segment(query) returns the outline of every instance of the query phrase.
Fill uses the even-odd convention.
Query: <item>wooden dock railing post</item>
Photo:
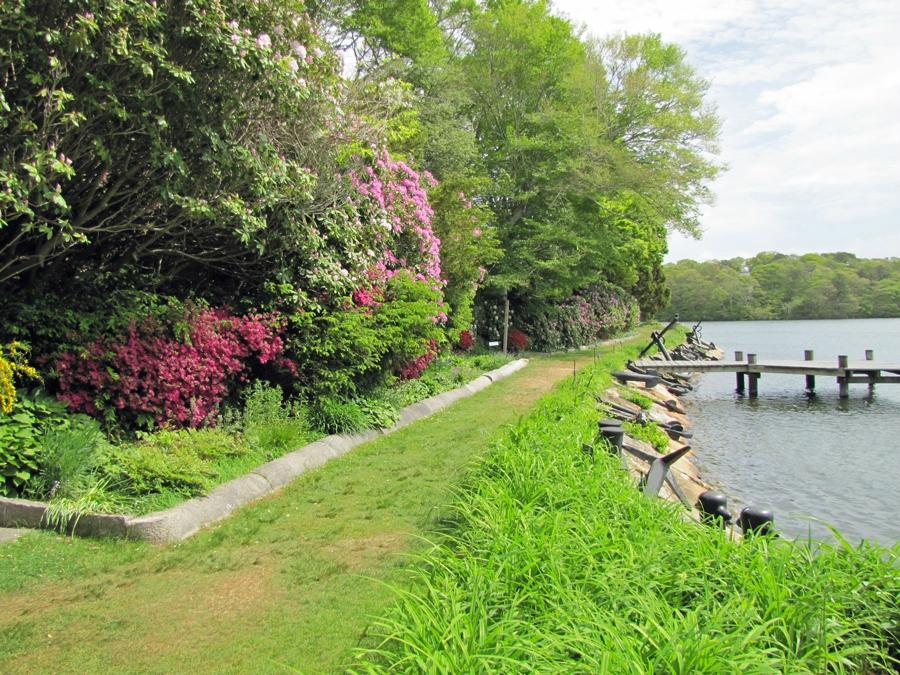
[[[838,355],[838,364],[839,368],[844,369],[843,375],[838,377],[837,380],[839,388],[839,398],[844,399],[849,398],[849,382],[850,372],[847,370],[848,366],[848,355]]]
[[[808,394],[814,394],[815,390],[815,376],[811,375],[805,375],[806,386],[806,390]],[[804,361],[814,361],[814,354],[813,350],[804,350]]]
[[[736,373],[736,392],[739,394],[744,394],[745,390],[745,377],[744,373],[740,371]],[[734,351],[734,360],[737,362],[743,362],[743,351]]]
[[[749,382],[749,396],[755,399],[758,395],[758,383],[760,376],[760,372],[748,372]],[[747,356],[747,360],[748,366],[756,365],[757,361],[757,355],[748,353]]]

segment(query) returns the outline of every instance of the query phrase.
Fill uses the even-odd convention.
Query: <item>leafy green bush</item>
[[[326,434],[349,433],[355,433],[365,430],[369,424],[369,418],[367,414],[356,400],[345,400],[334,397],[322,397],[309,408],[309,419],[312,427]]]
[[[377,306],[348,307],[342,310],[319,313],[300,313],[290,317],[288,355],[297,365],[299,372],[296,386],[306,395],[352,395],[375,387],[406,363],[426,353],[432,341],[443,343],[442,330],[436,322],[439,311],[439,292],[405,273],[398,273],[389,280],[382,302]]]
[[[570,297],[560,302],[545,302],[522,308],[517,322],[530,338],[530,348],[539,351],[551,351],[586,345],[635,325],[639,319],[640,313],[636,300],[622,289],[607,283],[598,283],[578,291]]]
[[[241,428],[244,438],[250,447],[262,451],[271,457],[299,447],[309,440],[310,433],[306,410],[298,404],[292,405],[284,401],[283,389],[261,381],[256,381],[247,392],[241,419]]]
[[[367,397],[358,400],[357,403],[367,417],[366,427],[376,429],[387,429],[393,426],[399,420],[399,412],[397,408],[389,402],[378,398]]]
[[[37,474],[40,466],[38,456],[41,436],[52,429],[65,428],[72,419],[63,404],[39,392],[28,395],[20,392],[9,415],[0,413],[0,495],[9,496],[17,496],[21,494],[29,480]]]

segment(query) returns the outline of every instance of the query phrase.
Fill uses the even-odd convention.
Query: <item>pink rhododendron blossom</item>
[[[440,263],[440,241],[432,229],[433,209],[422,181],[434,182],[433,178],[426,172],[420,174],[403,162],[392,159],[386,151],[380,150],[374,166],[367,166],[363,173],[352,172],[350,176],[352,183],[362,196],[368,199],[372,219],[390,230],[391,237],[384,239],[386,246],[382,265],[378,267],[388,279],[399,269],[408,268],[419,279],[438,289],[443,286]],[[396,255],[401,250],[404,255]]]
[[[256,42],[259,47],[265,49],[270,48],[272,44],[271,39],[269,35],[265,33],[262,33],[257,36]]]

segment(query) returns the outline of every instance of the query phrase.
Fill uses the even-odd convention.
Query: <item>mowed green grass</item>
[[[581,366],[594,360],[592,351],[552,358],[537,358],[524,370],[426,420],[365,445],[296,481],[282,493],[244,508],[226,522],[179,545],[159,548],[136,542],[83,540],[38,531],[0,549],[0,672],[337,672],[351,663],[354,650],[365,642],[367,625],[397,598],[390,585],[404,584],[411,553],[421,552],[447,525],[445,519],[453,491],[469,465],[561,379],[572,374],[573,359]],[[648,331],[628,345],[603,350],[617,365],[636,352]]]

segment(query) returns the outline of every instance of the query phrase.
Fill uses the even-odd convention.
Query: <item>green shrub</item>
[[[38,452],[39,472],[28,484],[28,492],[37,499],[73,498],[86,491],[92,482],[96,482],[95,473],[103,462],[103,452],[107,446],[106,439],[96,421],[87,417],[81,417],[66,427],[51,429],[40,440],[40,448]]]
[[[296,385],[303,394],[313,397],[322,394],[333,396],[353,395],[385,383],[390,374],[412,360],[425,354],[432,341],[439,344],[443,342],[442,331],[435,321],[439,311],[438,301],[441,294],[405,273],[398,273],[390,279],[381,303],[376,306],[351,307],[319,313],[306,312],[290,316],[288,355],[297,365],[299,372]]]
[[[239,415],[228,415],[231,419],[225,422],[226,428],[242,433],[244,439],[250,448],[263,452],[268,457],[274,457],[304,445],[311,436],[306,411],[301,405],[285,402],[282,388],[262,381],[256,381],[245,393],[243,409]]]
[[[399,410],[415,402],[431,396],[431,388],[426,380],[419,378],[419,379],[399,381],[389,386],[381,387],[373,391],[373,395],[391,405]]]
[[[213,429],[162,431],[146,436],[139,442],[122,446],[113,450],[106,471],[116,486],[133,495],[141,495],[170,491],[186,496],[194,496],[204,493],[211,485],[216,473],[214,462],[247,454],[247,450],[238,439],[223,430]]]
[[[539,351],[551,351],[586,345],[635,325],[639,321],[640,312],[637,301],[623,289],[605,282],[601,282],[576,291],[573,295],[559,302],[536,302],[519,309],[517,323],[531,339],[530,348]],[[496,335],[498,331],[495,318],[490,325]]]
[[[318,400],[309,408],[309,419],[312,427],[326,434],[347,433],[355,433],[365,430],[368,426],[369,418],[358,402],[354,400],[345,400],[334,397],[323,397]]]
[[[41,437],[50,430],[67,427],[71,419],[63,404],[39,392],[35,392],[29,395],[20,392],[9,415],[0,413],[0,495],[9,496],[20,496],[26,485],[39,471],[38,451]]]

